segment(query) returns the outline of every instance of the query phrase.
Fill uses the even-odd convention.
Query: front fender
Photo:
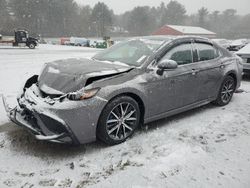
[[[121,84],[123,85],[108,86],[104,88],[102,88],[97,95],[103,98],[108,101],[110,101],[114,98],[118,96],[122,95],[137,96],[134,98],[138,103],[142,102],[144,107],[144,113],[145,115],[148,114],[147,109],[148,104],[147,99],[147,91],[143,86],[138,84],[139,85],[137,85],[133,87],[125,85],[127,84]],[[138,101],[138,97],[140,100],[142,101]]]

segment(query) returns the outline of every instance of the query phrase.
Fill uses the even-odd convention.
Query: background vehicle
[[[5,106],[9,116],[12,121],[31,130],[37,139],[65,143],[73,143],[77,144],[91,142],[98,138],[108,144],[119,144],[132,135],[140,123],[147,123],[213,102],[221,106],[226,105],[230,102],[234,92],[240,85],[242,70],[242,65],[239,58],[206,38],[194,37],[162,37],[158,36],[137,38],[119,43],[96,55],[91,59],[71,59],[53,62],[46,65],[39,76],[35,75],[26,81],[22,94],[18,99],[19,105],[12,110]]]
[[[250,44],[248,44],[237,52],[235,53],[243,59],[243,72],[246,73],[250,74]]]
[[[249,40],[247,39],[239,39],[232,41],[232,42],[228,48],[229,51],[237,51],[244,47],[245,45],[249,43]]]
[[[90,47],[95,48],[97,48],[104,49],[108,47],[107,42],[104,40],[93,40],[95,41],[91,41],[90,46]]]
[[[60,44],[63,45],[69,45],[70,43],[70,38],[62,37],[64,38],[60,38]]]
[[[230,47],[231,41],[230,41],[226,39],[212,39],[212,40],[221,46],[227,49],[228,48]]]
[[[18,31],[14,31],[14,38],[12,37],[0,37],[0,45],[1,43],[4,44],[12,44],[12,46],[18,46],[20,44],[24,44],[31,49],[34,49],[38,44],[38,39],[37,39],[33,37],[29,37],[29,35],[27,31],[25,30],[16,30]]]
[[[69,41],[71,41],[69,43],[74,46],[80,46],[89,47],[90,45],[90,41],[88,39],[84,38],[74,37],[70,37]]]
[[[111,47],[113,45],[114,45],[115,42],[112,40],[111,41],[111,37],[105,36],[107,37],[103,37],[103,40],[92,40],[90,43],[90,47],[95,48],[99,48],[103,49]]]

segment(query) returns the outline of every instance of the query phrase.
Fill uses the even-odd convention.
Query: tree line
[[[132,36],[149,35],[158,28],[166,24],[179,25],[200,26],[217,33],[217,36],[223,38],[250,38],[250,14],[244,15],[239,15],[235,9],[227,9],[223,11],[210,11],[206,8],[202,7],[194,14],[188,15],[185,6],[174,0],[167,3],[162,2],[158,7],[140,6],[136,7],[132,10],[119,15],[114,14],[113,10],[108,7],[105,3],[99,2],[93,7],[87,6],[80,6],[73,0],[0,0],[0,34],[12,34],[14,29],[27,29],[32,34],[48,37],[76,36],[89,37],[118,36]]]

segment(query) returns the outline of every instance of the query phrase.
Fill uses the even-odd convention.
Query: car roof
[[[150,35],[152,36],[147,36],[135,37],[131,39],[143,39],[156,40],[169,41],[176,40],[180,40],[191,39],[200,41],[209,42],[211,43],[211,40],[207,38],[198,36],[186,35],[179,36],[167,35]]]

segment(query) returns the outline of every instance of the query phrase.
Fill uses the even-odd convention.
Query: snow
[[[232,41],[231,46],[238,46],[243,45],[248,43],[248,40],[246,39],[239,39]]]
[[[115,187],[127,188],[162,187],[174,188],[179,187],[208,187],[233,187],[248,188],[250,181],[250,111],[250,85],[250,77],[245,77],[240,88],[245,91],[235,94],[231,103],[224,107],[217,107],[211,104],[176,116],[154,122],[138,130],[132,138],[117,146],[108,147],[101,143],[97,142],[76,147],[49,143],[35,140],[28,132],[8,121],[1,105],[0,110],[0,187],[50,187],[48,186],[77,188],[84,187],[100,187],[104,188]],[[44,62],[66,58],[92,56],[95,52],[94,50],[80,47],[71,47],[42,45],[36,50],[13,48],[0,49],[0,92],[8,97],[8,101],[14,101],[22,82],[35,73],[39,73]]]
[[[215,35],[216,33],[210,31],[200,27],[187,26],[171,25],[167,25],[167,26],[172,28],[182,33],[187,34],[191,34],[189,35],[193,34],[210,35]]]
[[[244,47],[240,49],[240,50],[235,53],[238,54],[249,54],[250,56],[250,43],[248,44]]]
[[[49,73],[59,74],[60,72],[61,71],[52,67],[49,67],[48,72]]]

